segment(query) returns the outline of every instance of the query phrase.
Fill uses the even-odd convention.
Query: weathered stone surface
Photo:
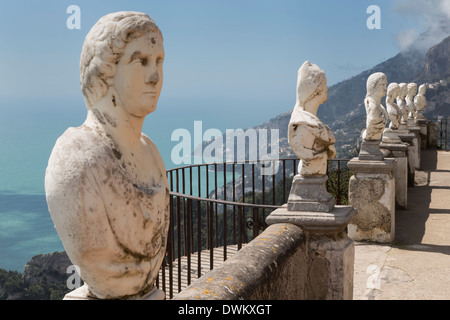
[[[421,159],[421,144],[420,127],[417,126],[417,123],[415,119],[414,121],[414,125],[410,126],[408,126],[408,131],[409,129],[410,133],[414,134],[413,145],[414,143],[414,155],[413,153],[414,159],[415,167],[418,171],[421,167],[420,161]]]
[[[48,206],[53,222],[71,262],[79,267],[89,296],[104,299],[140,297],[151,291],[165,253],[169,223],[169,205],[168,184],[164,163],[152,140],[141,132],[145,116],[155,110],[162,86],[162,64],[164,57],[162,34],[152,19],[145,14],[136,12],[118,12],[102,17],[86,36],[80,60],[81,85],[88,111],[85,123],[80,128],[70,128],[57,140],[49,160],[45,178],[45,187]]]
[[[395,179],[393,176],[393,171],[395,167],[395,159],[386,159],[383,161],[364,161],[352,159],[348,164],[349,167],[354,173],[349,182],[349,202],[358,212],[349,224],[348,229],[349,237],[355,240],[366,240],[384,243],[393,241],[395,237]]]
[[[400,139],[401,138],[402,142],[404,142],[408,144],[408,150],[407,154],[408,162],[408,187],[412,187],[414,186],[415,176],[415,169],[416,171],[415,161],[416,155],[415,146],[413,142],[415,135],[413,134],[399,134]]]
[[[435,149],[437,145],[437,131],[436,124],[432,121],[428,121],[427,124],[427,148],[430,149]]]
[[[335,234],[343,231],[356,212],[354,208],[350,206],[335,206],[331,212],[299,211],[293,211],[287,210],[286,206],[284,206],[272,212],[266,219],[266,223],[270,225],[278,223],[290,223],[299,226],[304,230],[312,234]]]
[[[395,158],[396,164],[393,171],[393,175],[395,179],[395,199],[397,205],[402,208],[407,208],[408,180],[408,160],[407,156],[408,150],[408,145],[404,143],[391,144],[383,143],[380,146],[382,149],[388,151],[386,158]]]
[[[328,237],[313,238],[308,241],[309,255],[308,254],[309,261],[308,266],[310,266],[309,270],[307,286],[307,294],[309,299],[320,300],[353,300],[353,281],[355,252],[354,243],[344,232],[337,239]]]

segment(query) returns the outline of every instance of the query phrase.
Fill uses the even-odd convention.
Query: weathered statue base
[[[358,155],[359,160],[367,160],[380,161],[384,159],[383,153],[381,151],[379,146],[381,141],[377,140],[371,141],[363,140],[361,146],[359,156]]]
[[[389,143],[401,143],[401,140],[398,135],[398,130],[390,129],[391,128],[386,128],[383,133],[382,140],[382,142]]]
[[[427,149],[427,139],[428,131],[427,120],[422,116],[424,118],[420,118],[416,119],[417,124],[420,129],[420,132],[419,132],[421,140],[421,149],[423,150]]]
[[[329,212],[305,211],[293,211],[288,209],[286,205],[272,212],[266,219],[266,224],[285,223],[290,223],[301,227],[305,232],[326,233],[338,233],[344,230],[350,220],[356,213],[355,209],[351,206],[336,206]]]
[[[413,143],[415,147],[415,168],[418,170],[420,170],[421,164],[420,165],[421,151],[421,144],[420,127],[418,127],[415,123],[415,125],[408,128],[409,132],[415,135],[414,140],[413,138]]]
[[[353,296],[354,257],[355,253],[354,244],[353,240],[349,238],[344,230],[348,223],[356,215],[356,210],[350,206],[335,206],[331,212],[325,212],[289,211],[286,205],[271,213],[265,220],[268,225],[284,223],[288,223],[301,227],[304,231],[307,238],[307,266],[309,270],[315,270],[309,274],[308,284],[305,289],[311,299],[324,300],[351,300]]]
[[[79,288],[72,291],[66,294],[63,300],[101,300],[90,296],[88,292],[88,288],[86,284]],[[155,287],[154,288],[142,296],[138,296],[121,299],[119,300],[165,300],[165,293],[161,290]]]
[[[293,180],[287,204],[287,210],[292,211],[302,211],[325,212],[329,212],[333,210],[335,203],[335,201],[331,194],[328,193],[326,189],[326,183],[328,179],[327,175],[308,176],[296,175]]]
[[[381,142],[380,147],[385,153],[385,158],[395,158],[396,162],[397,162],[395,167],[393,173],[395,180],[395,200],[397,205],[402,208],[407,208],[408,168],[408,144],[404,143],[400,143],[392,144]]]
[[[371,241],[381,243],[389,243],[395,240],[395,180],[393,173],[396,163],[395,159],[386,159],[383,161],[372,161],[360,160],[355,158],[348,162],[348,166],[354,173],[349,182],[349,204],[356,209],[358,213],[348,225],[348,234],[351,239],[361,241]]]

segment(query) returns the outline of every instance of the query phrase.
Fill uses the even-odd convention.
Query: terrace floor
[[[383,245],[355,241],[354,300],[450,300],[450,152],[431,150],[422,150],[421,160],[422,164],[422,169],[416,172],[416,186],[408,188],[408,209],[396,209],[395,220],[396,234],[394,243]]]

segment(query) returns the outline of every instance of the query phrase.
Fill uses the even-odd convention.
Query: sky
[[[0,53],[0,98],[9,99],[17,97],[44,98],[52,97],[79,98],[79,58],[84,37],[99,18],[107,13],[124,10],[145,12],[153,18],[163,32],[166,57],[164,68],[164,86],[162,95],[180,99],[201,97],[218,98],[234,97],[244,99],[276,99],[282,95],[292,95],[298,69],[304,61],[310,60],[326,71],[329,85],[344,80],[397,54],[409,41],[398,42],[398,34],[409,35],[419,34],[424,31],[427,23],[419,10],[400,8],[422,1],[378,0],[291,0],[230,0],[226,1],[206,0],[175,0],[153,1],[132,0],[92,1],[77,0],[9,1],[2,0],[0,6],[0,37],[2,41]],[[368,7],[375,4],[381,9],[381,29],[368,29],[366,22],[371,15],[366,12]],[[68,29],[65,22],[72,14],[66,12],[69,5],[77,5],[80,9],[80,29]]]
[[[0,0],[0,13],[0,112],[8,106],[8,101],[50,101],[59,100],[62,105],[71,100],[83,105],[79,76],[79,62],[81,49],[85,36],[98,19],[107,13],[124,10],[145,12],[154,20],[163,33],[165,50],[164,81],[160,102],[164,106],[170,103],[174,114],[185,113],[187,108],[193,112],[208,112],[214,105],[216,110],[238,115],[244,106],[256,119],[248,125],[256,125],[292,108],[295,101],[297,70],[308,59],[326,72],[329,86],[349,78],[386,60],[414,45],[419,35],[428,30],[439,37],[437,21],[450,22],[450,0],[238,0],[108,0],[97,1],[75,0]],[[380,29],[368,29],[367,22],[373,12],[366,12],[372,4],[380,8]],[[66,22],[73,14],[67,10],[72,4],[80,8],[80,29],[69,29]]]

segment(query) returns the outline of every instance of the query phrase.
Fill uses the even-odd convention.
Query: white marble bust
[[[366,113],[366,129],[362,138],[367,141],[380,141],[388,120],[388,114],[385,108],[382,106],[381,101],[382,97],[385,96],[387,87],[387,78],[385,74],[380,72],[378,72],[369,76],[366,84],[367,92],[364,102]]]
[[[425,95],[426,93],[426,86],[427,85],[423,84],[419,86],[418,93],[415,97],[414,100],[414,104],[416,108],[416,114],[415,119],[425,119],[424,114],[423,116],[423,111],[425,108],[427,103]]]
[[[399,90],[396,102],[397,102],[397,106],[399,107],[401,114],[401,119],[400,121],[401,125],[406,125],[408,120],[408,110],[406,105],[405,98],[407,94],[407,84],[405,83],[400,83],[399,86]]]
[[[409,83],[407,86],[407,94],[405,98],[405,100],[408,112],[408,119],[415,119],[416,112],[416,108],[414,102],[414,96],[416,95],[417,91],[417,84],[413,83]]]
[[[390,120],[389,128],[395,130],[399,128],[401,116],[401,112],[398,106],[395,102],[395,100],[399,93],[400,88],[398,84],[396,83],[390,83],[387,89],[386,98],[386,107]]]
[[[323,103],[327,101],[327,79],[325,73],[316,65],[307,61],[299,68],[298,73],[296,102],[291,116],[288,128],[288,140],[290,145],[295,153],[300,159],[298,170],[299,175],[304,176],[325,175],[327,168],[327,160],[336,157],[335,142],[335,137],[331,129],[322,122],[317,116],[318,107]]]
[[[71,261],[80,268],[82,278],[87,286],[90,297],[103,299],[138,298],[152,290],[165,253],[169,223],[169,192],[164,163],[156,147],[149,137],[141,132],[145,117],[155,110],[162,86],[162,68],[164,53],[162,34],[152,19],[145,14],[137,12],[117,12],[102,17],[89,32],[83,44],[80,62],[81,85],[87,108],[87,118],[83,125],[77,128],[70,128],[57,140],[49,160],[45,178],[45,188],[48,207],[56,229]]]

